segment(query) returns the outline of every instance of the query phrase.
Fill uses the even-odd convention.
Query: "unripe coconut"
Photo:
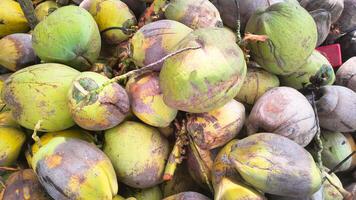
[[[331,25],[332,24],[331,19],[331,14],[327,11],[323,9],[318,9],[316,10],[310,12],[310,13],[314,20],[316,24],[317,28],[318,37],[317,44],[316,46],[320,46],[326,39],[327,38],[330,31]]]
[[[16,71],[25,67],[39,63],[39,58],[35,54],[34,50],[33,50],[31,41],[32,36],[30,34],[16,33],[18,34],[13,34],[6,36],[0,40],[0,46],[2,49],[0,52],[0,65],[12,71]]]
[[[51,197],[55,199],[111,199],[118,192],[118,185],[114,169],[110,161],[106,155],[94,145],[79,139],[61,137],[57,137],[52,139],[45,145],[40,148],[37,153],[33,155],[32,165],[41,183]]]
[[[280,76],[280,80],[282,85],[292,87],[296,89],[301,89],[305,87],[310,84],[311,79],[316,80],[320,86],[328,85],[332,85],[335,80],[335,74],[333,68],[327,58],[317,51],[315,49],[311,56],[307,59],[307,63],[306,63],[297,71],[285,76]]]
[[[341,34],[344,33],[346,33],[353,30],[356,26],[356,12],[355,14],[356,6],[356,0],[344,0],[344,8],[340,17],[336,23],[335,22],[335,27],[338,29]]]
[[[356,57],[352,57],[339,68],[336,74],[336,84],[339,85],[344,86],[356,92]]]
[[[320,91],[320,96],[317,100],[316,103],[320,124],[322,128],[332,131],[341,132],[352,132],[356,130],[356,93],[349,89],[345,87],[339,86],[323,86]]]
[[[199,48],[187,50],[165,60],[163,67],[160,73],[160,85],[164,98],[164,102],[169,106],[181,110],[194,113],[208,112],[225,104],[235,97],[240,89],[246,74],[246,65],[242,51],[233,40],[221,40],[227,36],[226,30],[218,28],[207,28],[205,29],[199,29],[194,31],[188,35],[176,46],[172,52],[186,48]]]
[[[42,136],[41,136],[39,140],[32,145],[30,150],[27,150],[25,154],[27,162],[31,168],[33,155],[37,153],[41,147],[45,145],[53,139],[58,137],[71,138],[78,139],[86,141],[90,143],[94,143],[94,137],[88,133],[83,130],[79,129],[67,129],[69,130],[60,131],[56,132],[46,133]],[[35,167],[34,165],[33,168]]]
[[[239,92],[235,98],[236,99],[241,102],[246,103],[252,105],[268,90],[279,86],[280,84],[279,80],[277,76],[266,71],[264,69],[250,66],[247,69],[247,74],[242,86]]]
[[[1,0],[0,3],[0,22],[1,20],[0,27],[0,38],[10,34],[17,33],[26,32],[30,30],[29,26],[22,10],[19,3],[15,1],[11,0]],[[2,51],[4,50],[3,48]]]
[[[193,30],[181,23],[171,20],[160,20],[155,22],[150,23],[140,28],[133,36],[130,43],[131,47],[131,57],[136,65],[140,67],[153,63],[159,60],[168,54],[178,43]],[[159,63],[155,66],[155,70],[158,71],[163,67],[163,63]]]
[[[126,187],[123,196],[128,197],[133,197],[137,200],[162,200],[162,193],[158,185],[153,187],[144,189],[140,189],[130,188]]]
[[[54,1],[48,0],[50,1],[45,1],[41,3],[37,6],[36,6],[35,10],[35,14],[38,20],[41,21],[43,20],[50,14],[54,11],[59,8],[58,4]]]
[[[128,29],[132,29],[132,26],[135,26],[137,23],[135,16],[125,3],[119,0],[84,0],[79,6],[83,8],[90,12],[90,13],[94,18],[98,26],[103,39],[110,44],[118,44],[123,41],[128,39],[130,37],[131,31],[125,31],[121,28]]]
[[[114,166],[117,175],[120,181],[134,188],[145,188],[152,187],[162,182],[162,178],[169,151],[169,145],[167,139],[162,136],[156,129],[137,122],[126,121],[116,127],[105,132],[105,137],[104,152],[108,155]]]
[[[237,29],[237,20],[240,20],[240,29],[243,34],[244,31],[247,23],[249,19],[256,11],[261,9],[265,9],[271,5],[281,2],[291,2],[298,3],[297,1],[293,0],[212,0],[211,2],[214,4],[219,11],[224,24],[229,27],[235,30]]]
[[[272,73],[280,75],[287,75],[296,71],[305,63],[308,57],[312,54],[317,42],[317,30],[315,22],[309,13],[304,8],[294,3],[284,2],[271,5],[265,10],[257,11],[248,21],[245,32],[260,35],[265,35],[268,37],[266,41],[249,42],[249,47],[251,51],[251,57],[266,70]]]
[[[237,182],[235,182],[229,179],[224,177],[219,184],[215,192],[214,196],[214,200],[247,200],[245,199],[252,200],[266,200],[266,198],[260,193],[254,189],[244,184]]]
[[[193,29],[205,28],[212,27],[223,27],[223,24],[219,12],[215,6],[208,0],[197,0],[193,1],[187,0],[172,0],[166,5],[164,14],[167,19],[178,21]]]
[[[100,52],[101,44],[100,33],[94,19],[92,17],[86,10],[77,6],[64,6],[55,11],[36,26],[33,32],[32,44],[37,55],[45,62],[52,62],[65,64],[73,67],[79,70],[87,70],[98,57]]]
[[[200,148],[205,149],[211,149],[225,145],[228,142],[235,137],[239,133],[243,126],[245,122],[245,107],[240,103],[235,100],[231,100],[230,102],[221,107],[206,113],[189,114],[187,118],[187,131],[192,137],[194,141]]]
[[[130,98],[131,104],[131,109],[134,114],[141,120],[147,124],[152,126],[159,127],[167,127],[175,118],[177,114],[177,110],[166,105],[163,100],[163,95],[160,88],[159,83],[159,74],[154,72],[144,74],[138,77],[132,77],[126,85],[126,89]]]
[[[35,129],[36,124],[40,122],[40,127],[38,130],[47,132],[52,131],[58,131],[66,129],[74,125],[74,122],[71,117],[67,103],[67,93],[74,78],[80,74],[77,70],[64,65],[52,63],[54,64],[41,64],[28,67],[18,71],[10,76],[6,81],[2,92],[2,96],[4,101],[11,110],[13,117],[20,125],[30,129]]]
[[[356,55],[356,30],[355,30],[348,32],[348,33],[337,40],[336,43],[339,43],[341,46],[342,57],[344,62]],[[355,27],[356,29],[356,24]]]
[[[26,135],[20,129],[12,127],[4,126],[0,126],[0,166],[9,166],[13,164],[17,159],[20,153],[22,146],[24,143],[26,139]]]
[[[232,146],[229,158],[244,180],[256,188],[264,192],[283,196],[298,197],[307,195],[311,195],[320,189],[321,185],[321,174],[312,157],[306,150],[296,143],[285,137],[270,133],[260,133],[248,137],[238,141],[236,145]]]
[[[314,111],[307,99],[299,92],[293,88],[285,87],[277,87],[266,92],[255,104],[249,116],[247,123],[248,133],[251,134],[256,133],[261,130],[275,133],[276,134],[287,137],[304,147],[310,143],[317,131]]]
[[[26,170],[21,170],[10,175],[10,176],[7,180],[5,185],[5,189],[2,198],[5,200],[48,200],[49,198],[40,183],[35,173],[32,169],[24,169]]]
[[[113,83],[103,88],[103,90],[98,93],[93,92],[109,81],[110,79],[100,74],[93,72],[82,72],[73,82],[68,92],[68,105],[73,118],[76,123],[77,124],[84,129],[96,131],[105,130],[109,129],[117,125],[123,121],[129,112],[129,98],[124,88],[123,88],[117,83]]]
[[[209,198],[199,193],[195,192],[181,192],[183,193],[179,193],[165,198],[162,200],[210,200]]]
[[[305,8],[306,10],[311,12],[316,10],[319,9],[323,9],[330,13],[331,17],[331,22],[334,23],[338,20],[342,13],[344,9],[344,0],[298,0],[301,6]]]
[[[323,164],[326,168],[332,169],[335,167],[349,155],[353,152],[351,145],[347,139],[342,133],[338,132],[332,132],[324,130],[323,130],[321,135],[321,139],[323,147],[323,151],[321,153]],[[340,166],[338,168],[335,172],[345,171],[349,170],[352,166],[352,159],[349,159]],[[317,152],[313,149],[311,151],[315,158],[317,156]]]

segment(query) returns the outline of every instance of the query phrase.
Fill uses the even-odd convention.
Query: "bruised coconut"
[[[179,193],[165,198],[162,200],[209,200],[211,199],[199,193],[195,192],[181,192],[183,193]]]
[[[15,33],[22,33],[26,32],[30,30],[30,28],[23,12],[19,3],[15,1],[11,0],[1,0],[0,3],[0,38],[1,38],[7,35]]]
[[[293,88],[285,87],[277,87],[266,92],[255,104],[249,116],[247,123],[247,127],[249,134],[257,133],[261,130],[270,132],[287,137],[304,147],[310,143],[317,131],[314,111],[307,99],[299,92]]]
[[[235,98],[236,99],[241,102],[246,103],[250,105],[252,105],[268,90],[279,86],[280,84],[279,80],[277,76],[268,72],[261,68],[249,66],[247,69],[247,74],[242,86],[239,92]]]
[[[344,86],[356,92],[356,57],[352,57],[339,68],[336,74],[336,84],[339,85]]]
[[[188,133],[192,136],[194,141],[200,148],[205,149],[211,149],[222,146],[235,137],[239,133],[243,126],[245,121],[245,109],[243,105],[235,100],[231,100],[230,102],[221,107],[206,113],[189,114],[187,118],[187,129]]]
[[[48,200],[49,198],[45,191],[41,185],[35,173],[32,169],[24,169],[26,170],[21,170],[10,175],[5,184],[5,189],[2,198],[5,200]]]
[[[343,62],[345,62],[349,59],[356,55],[356,30],[354,30],[347,33],[336,41],[335,43],[339,43],[341,46],[341,50]]]
[[[32,42],[31,44],[32,37],[30,34],[19,33],[15,34],[12,34],[0,39],[0,45],[2,49],[0,52],[0,65],[11,71],[16,71],[25,67],[39,63],[39,59],[36,55],[32,47]]]
[[[175,46],[186,36],[192,31],[192,29],[179,22],[171,20],[161,20],[154,22],[150,23],[140,28],[133,36],[130,43],[131,54],[130,56],[133,60],[136,66],[142,67],[155,62],[159,60],[168,54],[171,53],[171,49]],[[159,72],[162,67],[163,63],[159,63],[155,66],[155,70]]]
[[[167,19],[178,21],[193,29],[205,28],[212,27],[222,27],[223,25],[219,12],[215,6],[208,0],[197,0],[193,1],[187,0],[172,0],[166,5],[165,9],[164,14]]]
[[[163,181],[162,177],[169,151],[169,145],[167,139],[162,136],[156,129],[137,122],[126,121],[116,127],[105,132],[105,138],[104,151],[109,157],[114,166],[117,175],[119,180],[129,186],[136,188],[146,188],[155,186]]]
[[[316,102],[316,105],[320,122],[320,126],[325,129],[332,131],[341,132],[352,132],[356,130],[356,115],[354,114],[356,111],[356,93],[349,89],[345,87],[339,86],[323,86],[320,91],[319,97]]]
[[[58,5],[55,1],[52,1],[48,0],[50,1],[45,1],[41,3],[37,6],[36,6],[35,10],[35,14],[38,20],[40,21],[44,20],[47,16],[60,7]]]
[[[138,77],[134,77],[130,79],[126,85],[126,89],[130,98],[131,104],[131,109],[134,114],[141,120],[147,124],[152,126],[159,127],[167,127],[175,118],[177,114],[177,110],[168,106],[164,103],[163,98],[159,84],[159,74],[155,72],[150,72],[152,73],[147,73]]]
[[[90,14],[85,10],[77,6],[64,6],[55,11],[36,26],[33,32],[32,44],[36,54],[45,62],[52,62],[65,64],[73,67],[79,70],[85,70],[90,69],[91,65],[95,62],[99,55],[101,46],[101,39],[97,24]]]
[[[102,36],[105,41],[110,44],[118,44],[123,41],[128,39],[133,31],[128,31],[137,24],[136,18],[132,12],[125,3],[119,0],[85,0],[79,5],[88,11],[92,15],[96,22],[98,26]]]
[[[280,80],[282,85],[292,87],[296,89],[300,89],[304,88],[309,85],[311,80],[319,84],[319,86],[330,85],[334,84],[335,78],[335,74],[333,68],[329,62],[327,58],[317,51],[315,50],[312,54],[308,59],[306,64],[305,64],[297,71],[289,75],[284,76],[280,76]]]
[[[221,38],[226,38],[226,30],[218,28],[207,28],[205,29],[199,29],[194,31],[185,37],[171,52],[187,48],[191,48],[173,56],[165,60],[163,67],[160,73],[160,86],[163,94],[164,102],[169,106],[186,112],[197,113],[208,112],[224,105],[236,96],[242,84],[246,74],[246,65],[242,51],[233,40],[221,40]]]
[[[75,122],[84,129],[96,131],[109,129],[117,125],[123,121],[129,112],[129,98],[125,90],[117,83],[112,83],[105,87],[100,92],[94,92],[99,88],[109,81],[110,79],[100,74],[93,72],[82,72],[73,82],[71,87],[68,92],[68,105],[72,116]]]
[[[323,9],[319,9],[315,10],[310,12],[310,13],[314,20],[316,24],[317,28],[318,37],[317,44],[316,46],[320,46],[326,39],[330,31],[331,25],[332,24],[331,19],[331,14],[327,11]]]
[[[52,139],[46,144],[39,149],[37,153],[33,155],[32,165],[39,178],[39,180],[50,196],[55,199],[111,199],[118,192],[118,185],[114,169],[110,161],[106,155],[94,145],[79,139],[61,137],[57,137]]]
[[[233,165],[246,182],[258,189],[264,192],[277,195],[295,197],[310,195],[318,191],[321,186],[321,174],[312,157],[306,150],[296,143],[285,137],[270,133],[259,133],[248,137],[238,141],[236,145],[232,146],[229,158]]]
[[[312,53],[317,43],[317,29],[314,20],[306,10],[297,4],[289,2],[284,2],[271,5],[271,6],[264,10],[257,11],[248,21],[245,32],[257,35],[267,35],[267,41],[250,41],[248,45],[252,58],[265,69],[270,72],[279,75],[287,75],[296,71],[301,67]]]
[[[20,125],[33,130],[38,123],[40,126],[38,130],[47,132],[64,130],[74,125],[67,103],[67,93],[74,78],[80,74],[77,70],[64,65],[52,63],[54,64],[41,64],[28,67],[18,71],[10,76],[6,81],[2,93],[2,97],[7,106],[11,109],[12,114],[14,118]]]
[[[17,159],[20,153],[23,144],[25,143],[26,137],[25,133],[23,132],[19,129],[14,127],[4,126],[0,126],[0,139],[1,137],[0,144],[0,166],[9,166],[14,164],[14,163]]]

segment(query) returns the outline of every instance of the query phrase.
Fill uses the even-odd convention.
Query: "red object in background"
[[[322,46],[315,49],[317,50],[327,58],[332,66],[335,68],[341,67],[342,63],[341,48],[339,44],[331,44],[333,45]]]

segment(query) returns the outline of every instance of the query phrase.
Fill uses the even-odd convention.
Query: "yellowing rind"
[[[20,151],[26,139],[26,135],[20,130],[16,128],[12,127],[0,126],[0,166],[9,166],[13,164],[17,159],[20,153]]]
[[[21,33],[26,32],[30,30],[29,26],[22,10],[19,3],[15,1],[11,0],[1,0],[0,3],[0,37],[1,38],[7,35],[15,33]]]

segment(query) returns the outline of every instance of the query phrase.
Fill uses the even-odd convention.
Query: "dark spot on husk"
[[[96,102],[98,98],[98,96],[96,93],[90,94],[90,96],[89,98],[84,94],[74,85],[72,92],[72,96],[74,100],[75,99],[77,104],[81,102],[81,101],[85,101],[85,105],[90,105]],[[90,92],[94,90],[98,89],[99,86],[98,85],[93,79],[84,77],[85,78],[81,78],[78,80],[77,81],[86,91]]]
[[[8,87],[9,88],[5,89],[4,95],[4,99],[6,103],[11,109],[12,116],[13,116],[15,120],[19,120],[21,117],[23,110],[22,105],[17,101],[14,93],[13,92],[13,88],[8,86],[10,84],[11,80],[7,79],[10,81],[6,81],[4,87]]]

